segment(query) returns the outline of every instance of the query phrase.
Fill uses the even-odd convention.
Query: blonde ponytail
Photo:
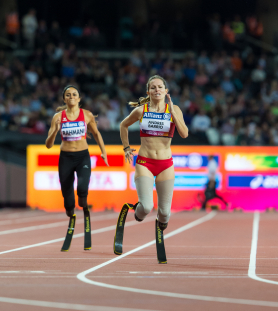
[[[136,108],[134,107],[138,107],[147,103],[150,101],[150,97],[148,95],[145,99],[145,97],[140,97],[138,102],[129,102],[129,104],[130,106]]]

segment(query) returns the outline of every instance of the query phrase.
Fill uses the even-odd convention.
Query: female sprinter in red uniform
[[[135,220],[142,221],[150,213],[153,208],[153,195],[154,177],[156,177],[155,181],[158,198],[158,204],[157,225],[162,232],[166,228],[170,217],[175,176],[172,156],[170,147],[172,138],[174,134],[175,127],[182,138],[188,137],[188,129],[184,122],[183,115],[179,107],[173,104],[166,85],[166,81],[162,77],[155,75],[148,80],[147,87],[147,97],[140,98],[138,103],[129,102],[132,107],[136,107],[127,118],[122,121],[120,128],[120,133],[126,161],[132,161],[133,153],[135,149],[130,148],[128,137],[128,127],[139,120],[140,128],[141,146],[139,150],[139,154],[136,161],[135,172],[135,183],[139,202],[132,206],[129,203],[129,208],[135,209]],[[115,236],[114,254],[121,254],[121,246],[117,252],[117,238]],[[165,103],[165,95],[168,99],[168,103]],[[120,226],[118,221],[117,229]]]
[[[50,149],[53,145],[57,134],[60,130],[62,141],[59,162],[59,175],[62,193],[67,216],[74,217],[75,200],[73,182],[74,184],[74,172],[76,172],[78,180],[77,187],[78,203],[81,208],[89,215],[87,203],[88,190],[91,172],[91,165],[86,138],[87,129],[91,132],[101,150],[101,156],[108,167],[107,157],[103,140],[101,135],[98,130],[93,114],[89,111],[78,107],[81,100],[78,89],[74,86],[69,85],[65,87],[63,94],[63,98],[65,105],[57,108],[58,113],[54,115],[46,142],[46,147]]]

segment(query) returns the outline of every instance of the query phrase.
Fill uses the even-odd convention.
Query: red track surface
[[[139,310],[185,310],[190,311],[245,310],[263,310],[278,309],[278,259],[277,233],[278,213],[260,214],[256,260],[256,274],[259,278],[271,280],[277,283],[270,284],[252,279],[248,277],[254,215],[250,214],[220,212],[210,219],[206,221],[166,239],[165,242],[168,264],[162,265],[157,264],[155,244],[124,257],[116,257],[113,253],[114,230],[118,215],[110,212],[92,214],[92,251],[83,251],[83,236],[74,238],[69,252],[60,252],[69,219],[63,214],[50,214],[40,211],[11,210],[5,209],[0,211],[0,311],[23,310],[96,310],[100,311]],[[124,242],[124,254],[155,239],[154,225],[155,213],[151,214],[143,223],[135,223],[132,212],[127,217]],[[203,219],[209,214],[202,212],[180,212],[172,215],[165,235],[198,219]],[[102,287],[86,283],[76,277],[79,273],[116,258],[118,259],[86,275],[87,281],[98,282],[117,286],[114,288]],[[83,213],[78,210],[75,236],[83,233]],[[9,252],[5,252],[23,247],[59,239],[55,242]],[[150,290],[152,294],[142,293],[142,290]],[[123,291],[120,287],[130,288]],[[102,232],[94,231],[103,228]]]

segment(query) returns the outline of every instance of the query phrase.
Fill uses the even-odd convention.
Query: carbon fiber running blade
[[[87,211],[84,211],[84,250],[91,250],[91,229],[90,214],[89,210],[85,210]]]
[[[68,251],[70,247],[74,231],[76,220],[76,216],[75,214],[71,217],[70,217],[68,230],[66,236],[64,243],[61,249],[61,251]]]
[[[158,220],[156,219],[155,225],[156,229],[155,228],[156,236],[156,240],[157,258],[159,263],[162,264],[167,264],[167,260],[166,255],[164,243],[163,231],[159,228],[158,224]]]
[[[124,204],[119,215],[117,223],[115,235],[114,240],[114,253],[117,255],[121,255],[123,251],[122,250],[123,239],[124,233],[124,227],[127,215],[130,208],[132,209],[133,206],[126,203],[127,204]]]

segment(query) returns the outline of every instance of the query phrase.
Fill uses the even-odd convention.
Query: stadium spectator
[[[22,22],[23,30],[22,28],[23,33],[23,37],[25,41],[25,46],[30,49],[34,48],[36,32],[38,27],[38,24],[36,16],[36,12],[34,9],[30,9],[28,13],[22,18]]]
[[[9,40],[14,42],[18,42],[18,37],[20,29],[20,24],[19,20],[18,13],[16,10],[12,10],[7,14],[6,19],[6,33],[8,37]]]

